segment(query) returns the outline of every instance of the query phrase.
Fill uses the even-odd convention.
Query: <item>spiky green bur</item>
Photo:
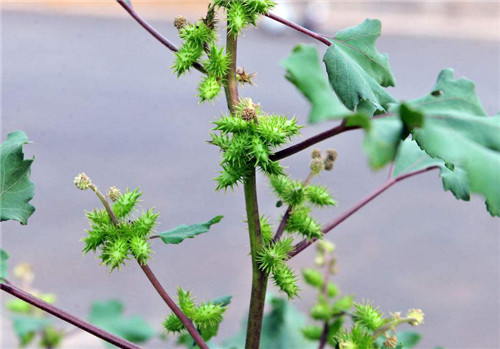
[[[244,28],[250,25],[255,25],[260,16],[270,11],[276,4],[275,2],[268,0],[215,0],[214,3],[215,6],[224,8],[226,10],[228,23],[228,28],[229,32],[236,36],[241,33]]]
[[[139,197],[143,194],[139,190],[139,188],[137,188],[132,192],[127,189],[126,193],[122,194],[119,198],[113,205],[113,211],[118,218],[123,218],[127,216],[132,213],[133,209],[138,202]]]
[[[369,331],[355,323],[349,332],[345,330],[340,334],[336,336],[335,340],[339,348],[366,349],[373,349],[373,340]]]
[[[288,260],[288,255],[293,249],[292,245],[293,239],[282,239],[284,240],[277,241],[274,245],[265,247],[258,253],[257,260],[260,269],[267,273],[274,273],[284,265],[286,260]]]
[[[333,199],[331,195],[328,191],[324,186],[316,185],[310,185],[306,187],[305,194],[308,200],[313,204],[320,207],[327,206],[336,206],[337,202]]]
[[[293,270],[287,265],[283,263],[281,266],[274,270],[272,279],[273,278],[275,285],[291,299],[298,295],[299,289],[297,285],[297,278]]]
[[[310,216],[310,207],[299,207],[291,212],[289,219],[285,227],[285,230],[290,233],[298,233],[311,240],[315,238],[321,238],[322,234],[321,229],[319,223],[315,219]]]
[[[374,331],[383,325],[385,322],[380,311],[371,304],[367,302],[362,303],[355,303],[354,306],[356,310],[354,313],[355,322],[361,325],[370,330]]]
[[[218,96],[221,91],[221,85],[215,76],[209,76],[204,77],[200,83],[198,87],[198,97],[200,98],[200,102],[209,101],[213,100]]]
[[[203,52],[203,46],[199,46],[194,44],[184,43],[175,54],[175,59],[174,63],[171,67],[178,77],[187,72],[198,60],[202,56]]]
[[[214,30],[209,28],[201,19],[194,24],[189,24],[183,27],[179,32],[179,37],[191,45],[203,48],[204,44],[211,45],[216,41],[216,34]]]
[[[273,229],[270,223],[269,222],[269,218],[267,217],[261,216],[260,218],[260,222],[262,238],[264,246],[269,246],[273,239]]]
[[[215,131],[219,131],[220,135],[212,135],[212,144],[219,146],[222,152],[221,175],[215,179],[218,183],[217,190],[232,188],[244,179],[249,172],[255,167],[260,168],[267,176],[283,174],[282,168],[278,162],[269,159],[273,148],[284,144],[292,137],[298,134],[300,129],[294,118],[290,119],[279,115],[270,115],[262,112],[248,99],[242,101],[236,108],[234,115],[224,116],[213,122]],[[281,134],[278,142],[276,134]],[[268,125],[263,129],[262,124]]]
[[[85,244],[83,251],[85,254],[91,251],[95,252],[100,251],[100,258],[103,264],[109,267],[112,271],[121,267],[126,261],[132,257],[143,265],[147,264],[151,254],[150,244],[148,240],[156,225],[156,221],[159,215],[151,209],[142,212],[135,220],[131,220],[130,216],[135,210],[139,198],[142,194],[138,188],[133,191],[126,190],[127,192],[118,197],[112,208],[119,222],[114,225],[105,209],[91,211],[86,213],[91,229],[87,231],[88,235],[82,240]]]
[[[207,71],[208,75],[212,76],[216,78],[222,79],[226,77],[229,67],[229,63],[230,61],[228,55],[224,51],[224,47],[219,48],[216,46],[211,46],[210,50],[208,54],[208,59],[204,63],[205,70]]]
[[[226,306],[210,302],[202,303],[201,305],[197,305],[190,292],[186,291],[179,286],[177,290],[178,296],[178,305],[183,312],[196,326],[204,340],[208,340],[217,334],[219,325],[223,319],[223,315],[226,310]],[[170,314],[163,323],[164,328],[169,332],[177,333],[181,333],[186,329],[180,320],[175,314]]]

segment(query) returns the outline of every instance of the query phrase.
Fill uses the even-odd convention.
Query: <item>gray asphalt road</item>
[[[56,293],[61,307],[85,317],[92,299],[119,298],[127,302],[129,314],[142,313],[158,326],[168,312],[137,266],[132,263],[122,271],[110,273],[92,255],[82,256],[81,249],[87,223],[82,212],[99,204],[91,193],[76,191],[72,182],[76,174],[84,170],[102,189],[114,184],[121,188],[142,186],[144,207],[155,206],[161,213],[161,230],[183,223],[201,222],[221,213],[226,217],[212,232],[177,246],[153,245],[156,251],[151,267],[172,294],[178,284],[195,292],[200,301],[231,293],[234,297],[219,336],[224,339],[236,331],[246,310],[250,284],[250,272],[242,190],[227,194],[214,192],[219,155],[216,148],[205,144],[212,119],[224,111],[223,98],[214,105],[198,105],[194,95],[199,73],[177,80],[169,71],[173,56],[128,18],[112,19],[5,12],[3,16],[3,41],[2,138],[13,129],[23,129],[34,143],[26,147],[27,154],[36,154],[32,178],[36,184],[35,213],[26,227],[11,222],[2,224],[2,244],[12,255],[11,264],[27,260],[36,270],[35,288]],[[342,225],[327,238],[337,243],[340,272],[336,279],[344,293],[353,293],[360,299],[370,299],[387,312],[417,307],[424,309],[427,322],[419,329],[424,336],[421,349],[441,345],[447,348],[498,348],[500,224],[486,213],[482,200],[475,196],[470,203],[458,202],[448,193],[444,193],[436,173],[430,173],[395,186]],[[390,92],[402,99],[420,96],[430,90],[441,68],[454,67],[457,75],[477,81],[478,93],[489,113],[499,111],[499,48],[496,43],[397,37],[382,37],[379,50],[389,53],[399,86]],[[304,125],[309,105],[284,78],[279,63],[299,41],[313,42],[293,34],[273,37],[251,29],[240,43],[240,64],[258,73],[257,88],[244,88],[241,93],[261,103],[264,110],[297,115]],[[387,172],[372,173],[361,150],[362,133],[355,132],[321,143],[321,148],[336,147],[340,155],[335,171],[321,176],[321,182],[332,188],[340,207],[319,213],[318,217],[326,223],[384,181]],[[261,212],[277,220],[280,214],[264,178],[259,178]],[[307,175],[308,153],[286,159],[290,173],[300,179]],[[315,300],[306,286],[301,298],[294,301],[295,306],[306,310]],[[291,263],[298,269],[313,264],[312,248]],[[166,36],[176,37],[168,21],[154,23]],[[332,126],[325,124],[304,129],[304,138]],[[4,332],[2,348],[14,347],[13,335]]]

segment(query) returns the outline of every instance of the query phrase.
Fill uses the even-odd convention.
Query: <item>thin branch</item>
[[[147,264],[143,266],[137,259],[137,261],[153,286],[167,304],[174,314],[178,317],[194,340],[201,349],[209,349],[209,348],[191,321],[178,307],[164,289]],[[108,214],[114,225],[118,225],[119,221],[116,216],[109,203],[105,197],[94,184],[90,184],[90,188],[94,191],[104,206]]]
[[[331,44],[331,43],[327,38],[320,34],[303,27],[293,22],[276,15],[272,13],[268,13],[264,15],[276,21],[285,25],[295,30],[300,32],[317,40],[328,46],[332,45]]]
[[[131,1],[121,0],[116,0],[125,10],[125,11],[129,13],[131,17],[135,19],[138,23],[140,25],[155,38],[161,43],[173,52],[177,52],[178,48],[169,40],[161,34],[152,26],[138,14],[135,10],[131,5]],[[197,62],[193,64],[193,67],[202,73],[205,73],[205,70],[202,65]]]
[[[81,329],[103,340],[120,348],[129,349],[140,349],[141,347],[124,339],[107,332],[56,307],[22,290],[9,282],[4,283],[0,283],[0,288],[1,290],[10,294],[46,312],[55,316],[60,319]]]
[[[309,138],[301,142],[277,152],[269,157],[273,161],[281,160],[282,159],[295,154],[309,147],[334,136],[350,130],[359,129],[359,126],[346,126],[346,121],[344,120],[341,124],[331,129],[325,131]]]
[[[398,182],[410,177],[438,168],[437,166],[432,166],[424,169],[411,172],[392,178],[388,180],[381,186],[373,192],[364,198],[334,220],[329,224],[323,228],[322,233],[324,235],[336,227],[349,217],[367,204],[382,193]],[[316,241],[316,238],[312,240],[305,239],[294,246],[294,250],[289,254],[290,258],[294,257]]]
[[[292,206],[290,205],[285,212],[284,216],[283,216],[279,226],[275,235],[272,241],[274,243],[276,243],[281,237],[284,232],[284,230],[288,221],[290,217],[290,214],[292,210]],[[308,176],[303,182],[303,186],[307,186],[315,174],[312,170]]]
[[[142,265],[139,263],[142,269],[153,286],[161,297],[172,311],[180,320],[186,328],[189,333],[198,346],[202,349],[209,349],[208,345],[206,344],[201,336],[192,322],[182,311],[176,304],[164,289],[161,284],[147,264],[146,265]]]

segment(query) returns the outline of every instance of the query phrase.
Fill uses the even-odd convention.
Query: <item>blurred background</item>
[[[103,190],[112,185],[143,189],[143,208],[155,207],[161,214],[159,232],[184,223],[199,223],[221,214],[226,217],[208,233],[177,246],[154,243],[155,254],[151,266],[171,295],[178,284],[193,291],[200,301],[230,294],[234,296],[219,333],[220,341],[237,332],[248,307],[250,288],[250,269],[242,190],[224,193],[214,191],[219,158],[217,148],[206,144],[212,120],[225,111],[224,97],[214,104],[198,104],[195,89],[200,77],[196,71],[178,80],[170,71],[174,55],[145,32],[113,1],[44,1],[4,0],[2,14],[2,140],[10,130],[23,129],[33,143],[25,147],[26,156],[36,155],[31,177],[37,188],[32,203],[37,209],[26,227],[14,222],[2,223],[1,244],[11,254],[10,265],[28,261],[36,274],[33,286],[40,291],[57,293],[59,306],[86,319],[91,301],[115,298],[126,302],[128,314],[142,314],[160,330],[162,321],[169,312],[136,264],[130,262],[124,270],[110,274],[93,255],[82,256],[82,239],[88,224],[82,212],[99,206],[94,195],[74,189],[73,178],[84,170]],[[336,280],[343,293],[370,300],[387,312],[421,307],[426,315],[425,324],[417,329],[424,337],[418,348],[500,348],[500,221],[489,216],[480,197],[473,197],[470,203],[456,201],[451,194],[443,191],[437,172],[433,172],[399,183],[326,236],[336,244],[339,270]],[[429,93],[441,68],[454,67],[456,76],[476,81],[478,94],[489,114],[500,112],[500,6],[498,2],[401,2],[282,1],[275,12],[328,35],[369,18],[381,18],[383,27],[377,49],[388,54],[398,85],[389,91],[399,99],[410,99]],[[301,124],[306,124],[309,104],[285,78],[280,63],[298,42],[318,43],[263,18],[261,29],[248,29],[240,40],[238,64],[257,74],[257,87],[242,87],[241,94],[261,103],[263,110],[297,116]],[[333,172],[323,174],[319,181],[332,189],[339,206],[316,214],[322,223],[330,221],[384,181],[388,171],[371,172],[361,148],[363,132],[354,131],[319,144],[320,149],[335,147],[340,154]],[[142,1],[134,2],[136,9],[167,37],[179,43],[172,19],[179,13],[193,20],[204,15],[207,1]],[[277,224],[280,214],[266,179],[259,176],[260,211]],[[309,151],[285,159],[284,163],[295,178],[305,178],[308,171]],[[99,340],[78,331],[65,342],[65,348],[102,348]],[[2,348],[15,348],[17,344],[7,314],[2,310]],[[315,292],[304,286],[300,297],[292,303],[305,312],[315,301]],[[314,251],[312,247],[290,262],[296,270],[313,265]],[[332,122],[304,128],[303,139],[333,126]],[[171,347],[154,340],[148,348]]]

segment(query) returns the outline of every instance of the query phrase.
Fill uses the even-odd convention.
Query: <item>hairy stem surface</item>
[[[251,174],[245,179],[244,186],[248,226],[250,241],[252,264],[252,285],[248,321],[246,342],[245,349],[258,349],[260,344],[261,330],[262,325],[266,293],[268,277],[266,273],[259,269],[257,261],[257,253],[263,248],[263,244],[258,210],[256,184],[255,171],[254,169]]]
[[[228,108],[232,115],[234,112],[234,108],[238,103],[239,96],[236,76],[237,54],[237,37],[228,31],[226,37],[226,53],[229,55],[230,63],[227,75],[227,80],[225,86],[225,92],[227,103]]]
[[[0,289],[5,292],[30,304],[35,307],[55,316],[60,319],[81,329],[103,340],[120,348],[129,349],[140,349],[141,347],[124,339],[114,335],[99,328],[48,303],[20,289],[14,285],[8,282],[4,283],[0,283]]]

